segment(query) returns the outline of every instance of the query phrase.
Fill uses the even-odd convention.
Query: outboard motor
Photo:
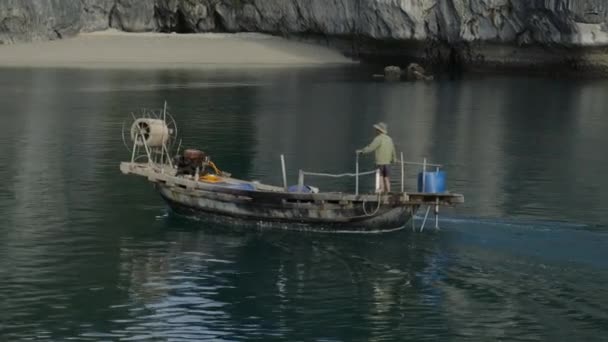
[[[206,162],[208,158],[204,152],[199,150],[193,149],[185,149],[182,154],[175,157],[175,164],[177,167],[177,176],[182,175],[186,175],[195,176],[198,168],[199,175],[204,175]]]

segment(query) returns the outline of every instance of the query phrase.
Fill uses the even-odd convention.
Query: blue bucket
[[[446,173],[443,171],[435,171],[433,172],[420,172],[418,175],[418,192],[425,193],[446,193]],[[423,176],[424,178],[424,190],[423,187]]]

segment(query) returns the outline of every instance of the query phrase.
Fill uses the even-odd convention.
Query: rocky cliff
[[[1,0],[0,5],[0,39],[3,43],[60,38],[83,32],[113,28],[132,32],[155,31],[186,33],[254,31],[320,40],[340,48],[346,53],[364,57],[393,56],[474,66],[481,65],[526,66],[537,64],[565,64],[575,68],[601,66],[605,64],[605,49],[608,45],[608,1],[604,0],[68,0]]]

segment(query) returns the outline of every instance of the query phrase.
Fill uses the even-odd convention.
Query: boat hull
[[[338,232],[383,232],[397,230],[405,227],[420,206],[415,204],[398,204],[385,202],[378,196],[375,201],[344,202],[314,201],[294,200],[288,195],[232,191],[219,196],[217,192],[194,191],[157,184],[156,187],[162,197],[176,214],[186,216],[214,220],[235,220],[258,227],[278,228],[294,230],[308,230]]]
[[[249,182],[224,176],[221,182],[204,181],[185,176],[177,176],[174,169],[169,165],[158,165],[147,163],[123,162],[120,167],[123,173],[145,177],[158,191],[163,198],[177,214],[208,219],[220,219],[224,222],[229,221],[241,221],[264,227],[275,227],[296,230],[318,230],[340,232],[384,232],[404,228],[421,206],[434,207],[436,211],[441,206],[451,206],[465,202],[462,195],[448,192],[442,193],[408,193],[404,192],[379,194],[352,194],[337,192],[312,193],[287,191],[283,188],[254,182]]]

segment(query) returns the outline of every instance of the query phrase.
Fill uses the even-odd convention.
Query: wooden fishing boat
[[[358,178],[374,172],[358,173],[358,162],[355,174],[332,175],[300,171],[299,183],[295,186],[287,187],[283,158],[283,186],[276,186],[239,179],[217,169],[209,157],[201,151],[189,149],[180,154],[177,160],[169,153],[176,138],[177,128],[173,119],[166,111],[166,105],[164,111],[157,113],[149,112],[131,123],[129,133],[132,144],[132,160],[120,164],[121,173],[143,177],[152,184],[174,212],[181,215],[216,220],[243,222],[258,226],[302,230],[317,230],[337,232],[386,232],[404,228],[422,206],[427,206],[425,221],[432,207],[436,217],[440,206],[452,206],[464,202],[464,196],[446,191],[434,192],[423,191],[407,192],[403,186],[403,176],[401,191],[389,193],[359,193]],[[304,184],[304,175],[339,177],[355,177],[357,186],[354,193],[332,192],[321,192]],[[423,183],[432,179],[433,173],[439,174],[439,165],[429,165],[437,170],[421,173]],[[402,169],[406,163],[402,160]]]

